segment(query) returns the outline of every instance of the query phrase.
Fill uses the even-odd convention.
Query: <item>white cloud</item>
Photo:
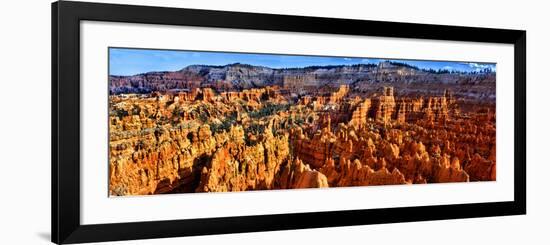
[[[441,68],[445,70],[451,70],[449,71],[454,70],[456,69],[450,66],[445,66]]]
[[[489,69],[492,71],[495,71],[496,69],[495,65],[489,64],[483,64],[470,62],[466,64],[468,64],[470,68],[475,69],[473,70],[478,71],[483,70],[488,68]]]

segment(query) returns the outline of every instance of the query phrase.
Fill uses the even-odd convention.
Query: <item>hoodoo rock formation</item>
[[[125,77],[117,76],[110,77],[109,116],[109,195],[142,195],[164,193],[210,192],[382,185],[481,181],[496,180],[496,122],[494,92],[494,73],[457,74],[437,74],[389,63],[365,65],[294,69],[275,69],[238,64],[223,66],[191,66],[176,72],[157,72]],[[459,88],[463,84],[473,84]]]

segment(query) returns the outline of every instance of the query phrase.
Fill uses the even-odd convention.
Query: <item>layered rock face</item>
[[[276,182],[275,176],[280,172],[281,167],[289,161],[289,152],[288,139],[284,136],[275,137],[270,134],[252,146],[246,146],[245,141],[244,132],[242,127],[238,126],[238,133],[234,135],[232,139],[224,143],[212,156],[211,160],[207,165],[202,167],[199,185],[196,189],[196,192],[219,192],[253,190],[261,190],[279,188],[279,186]],[[295,173],[293,169],[291,173]]]
[[[288,134],[272,135],[272,126],[279,127],[280,119],[275,115],[267,125],[249,125],[263,132],[256,135],[245,136],[245,131],[237,122],[241,123],[250,121],[249,116],[234,116],[245,110],[249,101],[276,103],[280,101],[280,94],[273,88],[247,90],[237,94],[232,98],[227,98],[228,94],[215,95],[211,89],[197,90],[194,102],[180,97],[188,98],[188,94],[169,95],[153,94],[151,98],[138,95],[111,98],[116,105],[110,110],[110,195],[139,195],[178,192],[215,192],[291,188],[328,187],[326,180],[322,174],[301,163],[299,159],[291,159]],[[212,121],[213,128],[208,124],[204,124],[202,120]],[[285,181],[278,177],[284,173]]]
[[[394,87],[404,94],[415,95],[419,89],[426,91],[438,91],[441,86],[455,88],[455,93],[463,97],[470,97],[475,99],[494,100],[495,96],[495,73],[442,73],[430,70],[423,70],[403,63],[387,62],[382,62],[378,65],[372,64],[342,65],[336,66],[314,66],[301,68],[279,69],[235,63],[223,66],[191,65],[178,71],[158,72],[152,72],[130,76],[109,76],[109,88],[110,94],[123,94],[136,93],[147,94],[152,92],[183,91],[191,91],[197,88],[211,87],[220,92],[239,91],[244,89],[259,88],[270,86],[280,86],[294,93],[300,94],[307,90],[314,90],[324,86],[336,88],[342,85],[348,85],[350,89],[367,93],[371,93],[379,90],[384,86],[390,86]],[[435,94],[425,94],[431,96]]]
[[[369,93],[354,85],[320,86],[313,81],[330,76],[330,69],[308,68],[314,75],[280,77],[269,68],[254,70],[252,66],[241,65],[230,69],[226,67],[208,68],[193,66],[183,75],[149,74],[144,76],[160,90],[155,92],[119,93],[126,83],[144,84],[142,80],[131,77],[118,77],[109,99],[109,194],[115,196],[197,192],[221,192],[284,189],[413,184],[496,180],[496,127],[495,104],[488,96],[481,99],[452,93],[452,85],[417,91],[415,95],[391,86],[382,86]],[[386,72],[413,79],[420,71],[403,69],[390,64],[377,67],[332,68],[343,73],[331,78],[344,80],[354,72],[360,76],[381,76]],[[230,90],[222,83],[206,87],[195,86],[200,79],[193,72],[208,74],[211,78],[244,81],[256,84],[254,88]],[[173,89],[171,83],[193,83],[194,88]],[[263,86],[276,79],[284,81],[281,85]],[[286,73],[299,72],[289,69]]]

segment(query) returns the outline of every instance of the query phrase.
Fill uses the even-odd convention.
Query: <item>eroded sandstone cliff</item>
[[[150,93],[127,93],[110,95],[109,113],[109,194],[114,195],[141,195],[162,193],[209,192],[381,185],[479,181],[496,180],[496,120],[494,104],[484,99],[474,101],[471,97],[457,96],[447,89],[440,89],[438,95],[418,92],[415,97],[391,87],[382,87],[371,94],[345,84],[334,87],[317,87],[313,89],[302,89],[301,95],[286,86],[269,86],[231,91],[214,87],[159,91]],[[156,77],[150,81],[168,79],[191,82],[198,77],[186,73],[185,77]],[[228,75],[238,77],[242,71],[234,70]],[[308,82],[309,78],[292,77]]]

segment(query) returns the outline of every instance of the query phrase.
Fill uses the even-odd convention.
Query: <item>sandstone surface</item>
[[[275,69],[238,64],[223,66],[191,66],[176,72],[155,72],[126,77],[114,76],[110,78],[109,113],[109,194],[118,196],[197,192],[223,192],[261,190],[438,183],[450,182],[496,181],[496,122],[494,92],[494,73],[464,74],[438,74],[389,63],[376,65],[329,67],[312,67],[300,69]]]

